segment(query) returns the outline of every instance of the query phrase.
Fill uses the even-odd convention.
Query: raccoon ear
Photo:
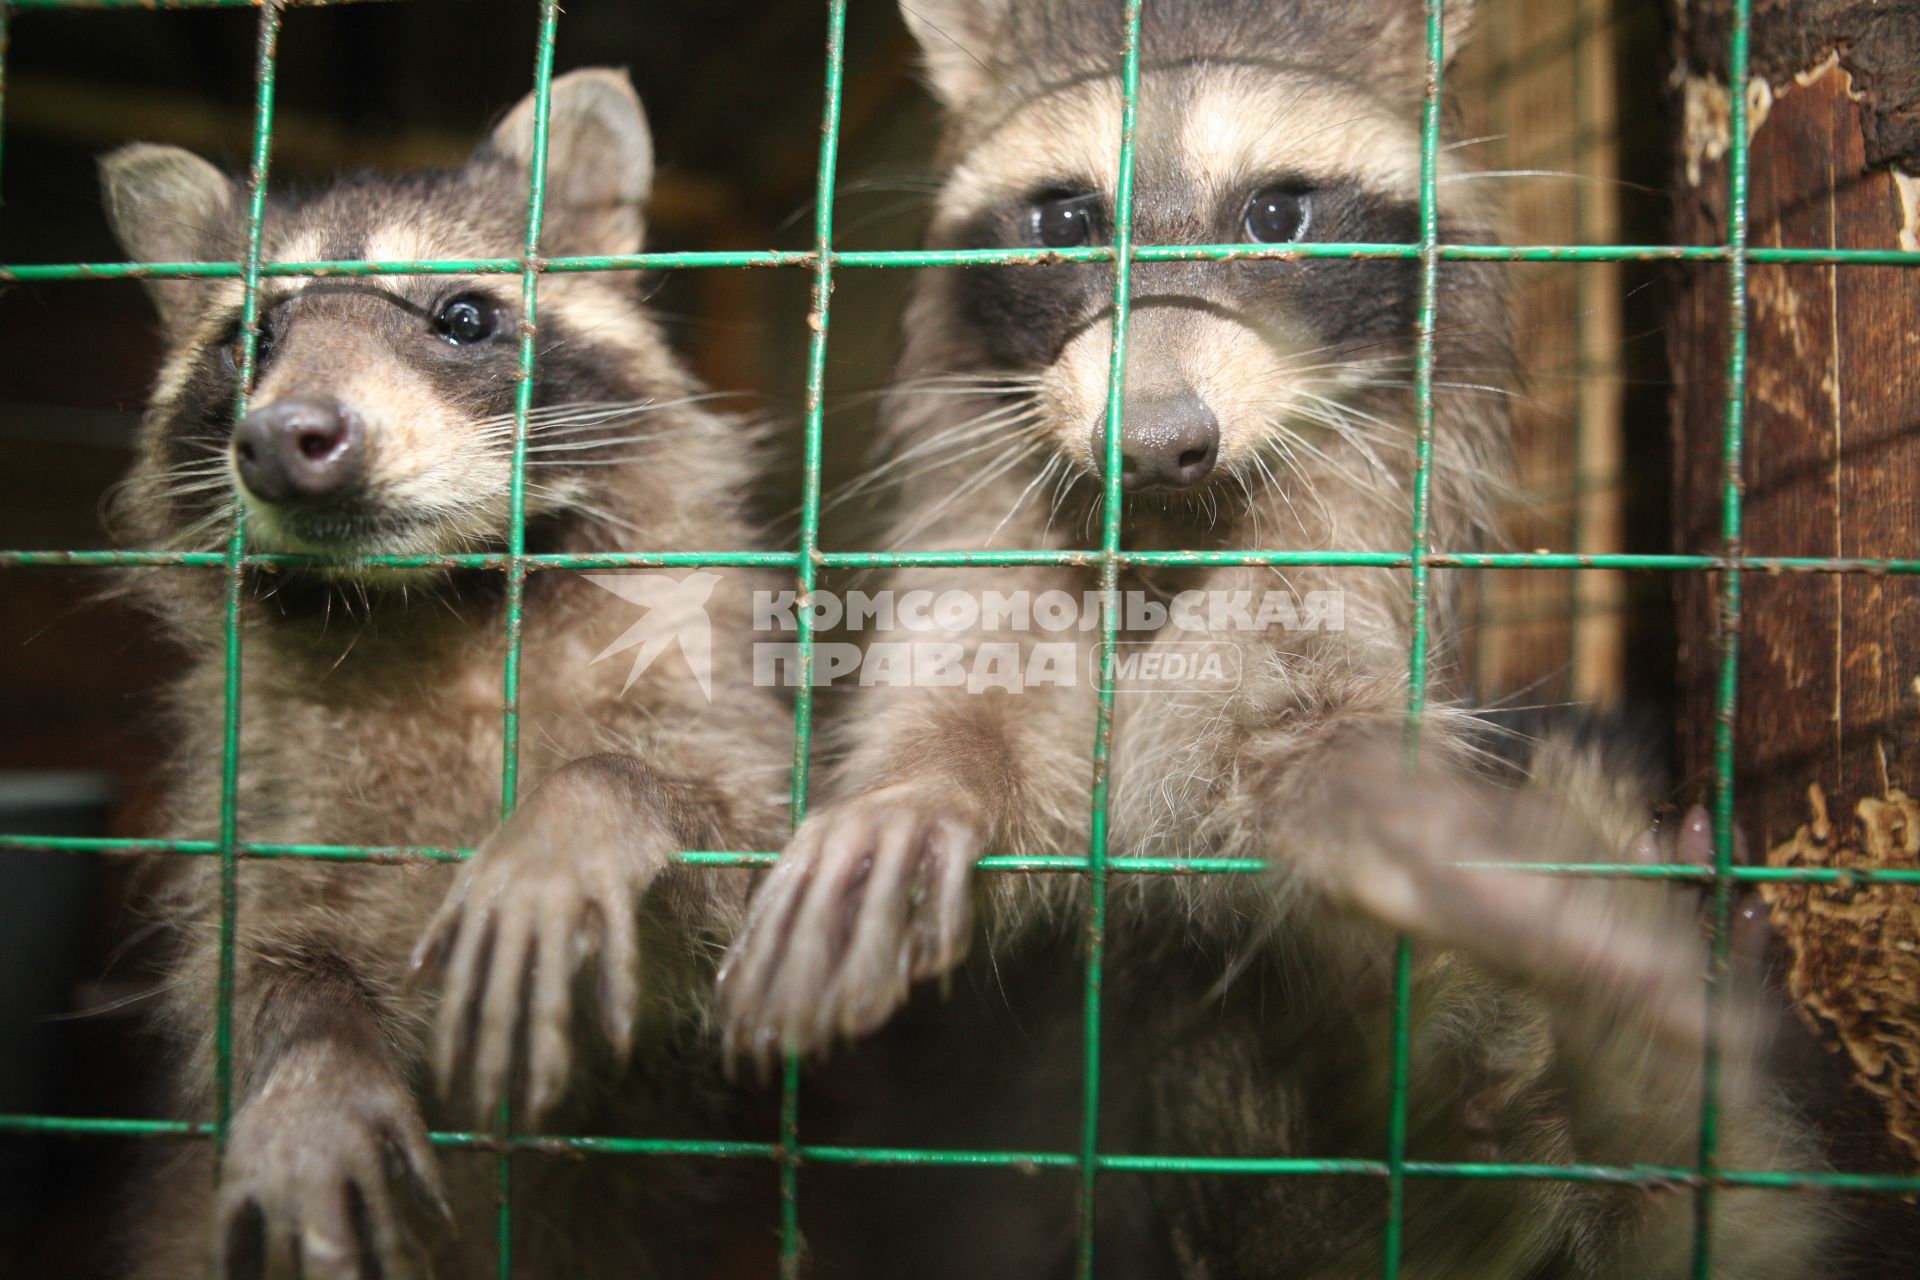
[[[133,260],[144,263],[204,260],[210,249],[216,251],[228,240],[241,203],[240,190],[232,179],[201,157],[174,146],[139,143],[124,146],[100,158],[99,165],[107,217],[115,237]],[[165,323],[176,325],[193,294],[192,282],[146,282]]]
[[[1391,11],[1385,29],[1394,47],[1394,55],[1407,73],[1417,78],[1424,89],[1427,51],[1427,18],[1424,4],[1417,0],[1404,0],[1398,9]],[[1451,66],[1463,45],[1469,41],[1476,27],[1477,0],[1445,0],[1442,22],[1443,52],[1446,66]]]
[[[650,192],[653,170],[652,142],[644,110],[625,70],[591,67],[554,78],[550,90],[545,197],[552,243],[581,251],[605,254],[637,252],[641,239],[643,206]],[[510,111],[476,153],[476,161],[506,162],[524,173],[532,161],[534,100],[531,94]]]
[[[947,107],[956,107],[992,86],[991,57],[999,32],[1015,0],[898,0],[903,22],[920,46],[927,82],[937,98]]]

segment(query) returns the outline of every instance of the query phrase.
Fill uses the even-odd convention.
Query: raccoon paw
[[[973,807],[939,788],[897,784],[817,812],[803,823],[755,895],[746,926],[728,953],[719,974],[718,1003],[726,1055],[750,1057],[764,1065],[776,1052],[822,1050],[836,1034],[853,1037],[875,1029],[904,1001],[912,981],[946,972],[964,956],[971,932],[970,871],[984,850],[985,827]]]
[[[291,1049],[234,1115],[216,1207],[212,1275],[220,1280],[417,1280],[429,1272],[419,1228],[430,1211],[446,1226],[451,1218],[421,1115],[410,1093],[381,1060],[321,1043]]]
[[[1708,868],[1716,864],[1715,827],[1707,808],[1696,804],[1675,820],[1639,832],[1627,849],[1627,861],[1650,864],[1673,863]],[[1737,890],[1731,915],[1731,955],[1740,962],[1764,971],[1775,937],[1768,906],[1756,887],[1750,884]],[[1749,847],[1742,829],[1734,827],[1733,863],[1738,866],[1750,865]],[[1703,895],[1703,911],[1710,911],[1711,889]]]
[[[1693,898],[1669,885],[1624,879],[1530,872],[1518,864],[1665,860],[1643,835],[1622,849],[1610,849],[1579,813],[1548,796],[1503,792],[1438,776],[1402,782],[1399,804],[1350,805],[1351,822],[1339,844],[1311,846],[1316,864],[1306,868],[1344,903],[1402,932],[1476,958],[1491,969],[1596,1017],[1630,1017],[1664,1043],[1697,1050],[1705,1033],[1704,981],[1709,958],[1695,925]],[[1682,854],[1698,843],[1698,833],[1675,833]],[[1497,868],[1473,868],[1462,863],[1504,864]]]
[[[488,1115],[507,1096],[516,1063],[523,1064],[524,1096],[514,1099],[528,1123],[535,1123],[564,1096],[573,1066],[573,996],[576,976],[591,968],[597,977],[597,1022],[616,1056],[623,1061],[631,1049],[640,998],[637,906],[651,881],[672,855],[666,837],[625,834],[620,842],[593,838],[529,804],[467,863],[413,952],[410,982],[438,982],[442,990],[435,1028],[433,1063],[438,1087],[450,1097],[464,1079],[480,1115]],[[633,840],[658,848],[635,850]]]

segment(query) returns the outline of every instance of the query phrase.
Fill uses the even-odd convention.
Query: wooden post
[[[1671,0],[1678,70],[1677,243],[1727,243],[1728,92],[1744,92],[1750,110],[1750,246],[1919,250],[1920,186],[1907,174],[1920,173],[1920,4],[1910,0],[1763,0],[1755,5],[1750,83],[1727,86],[1729,0]],[[1920,794],[1920,577],[1879,574],[1744,574],[1736,740],[1736,813],[1753,856],[1779,864],[1915,865],[1920,839],[1909,798]],[[1920,270],[1902,267],[1752,265],[1743,523],[1746,554],[1880,559],[1920,557]],[[1914,1123],[1920,1088],[1920,894],[1915,889],[1776,887],[1767,892],[1791,993],[1825,1045],[1839,1168],[1912,1172],[1920,1163]],[[1727,270],[1707,264],[1683,268],[1670,326],[1677,549],[1719,552],[1727,346]],[[1678,583],[1681,758],[1697,787],[1711,779],[1714,690],[1721,649],[1716,630],[1717,576],[1698,574]],[[1907,1268],[1919,1233],[1912,1208],[1880,1197],[1870,1237],[1875,1254],[1901,1240]]]

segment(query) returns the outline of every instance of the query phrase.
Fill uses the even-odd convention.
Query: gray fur
[[[1439,666],[1415,775],[1404,764],[1411,617],[1406,573],[1369,568],[1125,570],[1119,585],[1164,600],[1182,591],[1341,591],[1346,630],[1124,633],[1145,647],[1209,640],[1239,655],[1239,687],[1121,691],[1115,710],[1110,849],[1115,856],[1256,853],[1280,864],[1273,877],[1116,877],[1108,916],[1102,1150],[1274,1156],[1383,1155],[1392,931],[1416,936],[1409,1150],[1417,1159],[1689,1164],[1697,1149],[1705,956],[1692,900],[1670,887],[1458,872],[1455,859],[1608,861],[1648,848],[1649,774],[1549,740],[1519,786],[1490,778],[1473,718],[1444,702],[1453,630],[1444,573],[1429,604]],[[919,980],[958,973],[977,932],[989,946],[975,980],[1014,992],[1068,957],[1085,908],[1078,877],[994,875],[960,888],[982,854],[1076,855],[1086,849],[1094,694],[1084,683],[1009,696],[944,689],[865,690],[841,768],[759,892],[720,978],[721,1016],[734,1052],[764,1060],[779,1048],[823,1054],[842,1038],[891,1045],[885,1026]],[[1382,267],[1160,265],[1137,268],[1127,403],[1202,381],[1222,424],[1222,475],[1207,490],[1127,500],[1126,547],[1407,549],[1416,447],[1411,376],[1416,273]],[[1149,6],[1138,125],[1140,240],[1215,243],[1259,183],[1298,178],[1345,220],[1411,201],[1424,57],[1420,4],[1176,2]],[[885,426],[903,469],[896,544],[917,549],[1070,548],[1097,542],[1099,454],[1088,438],[1104,414],[1105,270],[1054,266],[922,273]],[[1011,4],[998,0],[902,0],[948,114],[935,245],[1017,244],[1025,202],[1061,190],[1108,198],[1119,2]],[[1411,1181],[1403,1275],[1422,1277],[1686,1275],[1692,1198],[1562,1181]],[[1103,1253],[1102,1273],[1228,1277],[1376,1275],[1384,1204],[1368,1180],[1167,1176],[1143,1191],[1170,1260],[1128,1248]],[[1499,388],[1509,369],[1498,275],[1449,263],[1442,267],[1430,525],[1436,549],[1471,548],[1488,530],[1509,444]],[[1721,1159],[1731,1167],[1817,1168],[1814,1143],[1760,1072],[1761,1010],[1735,983],[1724,1028]],[[1836,1219],[1819,1199],[1724,1191],[1715,1198],[1715,1252],[1727,1274],[1787,1278],[1820,1274]],[[895,571],[881,585],[903,590],[1092,590],[1094,570]],[[1445,238],[1490,238],[1485,213],[1443,186]],[[1082,1015],[1072,986],[1022,1033],[1047,1038]],[[875,640],[952,640],[974,652],[994,634],[876,635]],[[1062,1081],[1049,1106],[1072,1112],[1078,1089]],[[987,1061],[961,1034],[946,1051]]]
[[[499,826],[504,618],[498,575],[483,571],[365,572],[346,568],[250,576],[244,585],[237,824],[242,841],[480,848],[464,866],[244,859],[238,866],[232,1025],[235,1111],[217,1198],[202,1143],[153,1181],[131,1233],[128,1273],[144,1280],[473,1276],[493,1273],[493,1161],[487,1153],[428,1149],[427,1128],[488,1128],[498,1102],[511,1098],[522,1132],[729,1132],[706,1033],[711,972],[744,904],[742,877],[674,868],[674,849],[767,847],[783,830],[789,718],[775,696],[753,687],[744,639],[751,573],[714,574],[712,702],[677,656],[665,655],[626,689],[626,662],[591,662],[638,614],[577,573],[536,573],[527,584],[520,687],[519,808]],[[364,528],[417,552],[501,548],[517,324],[496,345],[459,352],[430,328],[435,305],[459,291],[493,291],[517,316],[518,279],[273,280],[261,299],[265,350],[253,406],[320,392],[354,401],[372,451],[358,524],[297,526],[248,496],[254,547]],[[754,541],[738,506],[752,466],[741,422],[710,411],[641,308],[631,276],[545,280],[528,476],[532,550],[747,547]],[[719,1180],[674,1164],[519,1154],[514,1160],[516,1275],[564,1277],[698,1274],[714,1221],[703,1214]],[[527,182],[524,103],[462,171],[350,180],[270,208],[266,255],[483,257],[517,252]],[[171,347],[118,516],[143,544],[216,546],[228,514],[232,289],[197,283],[166,299]],[[622,73],[592,70],[554,81],[550,248],[622,253],[635,248],[651,159],[639,106]],[[176,570],[147,573],[134,587],[196,656],[171,696],[179,762],[162,833],[206,838],[219,830],[222,576]],[[113,217],[132,253],[229,257],[238,217],[213,170],[175,150],[117,152],[104,166]],[[178,946],[161,1005],[182,1052],[173,1102],[181,1118],[210,1119],[220,880],[215,859],[173,868],[156,903]]]

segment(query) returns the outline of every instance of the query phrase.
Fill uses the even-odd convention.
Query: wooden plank
[[[1757,554],[1868,557],[1914,556],[1920,540],[1920,271],[1812,265],[1752,267],[1744,518],[1745,550]],[[1821,857],[1813,788],[1831,810],[1833,841],[1870,847],[1883,865],[1913,865],[1911,844],[1849,839],[1855,807],[1920,792],[1920,580],[1889,575],[1745,575],[1735,767],[1737,812],[1749,845],[1783,864]],[[1920,8],[1793,1],[1766,5],[1752,33],[1750,243],[1755,246],[1898,248],[1910,236],[1908,205],[1887,159],[1908,161],[1909,121],[1920,64]],[[1912,1061],[1920,994],[1898,976],[1897,949],[1917,944],[1913,889],[1770,892],[1769,897],[1804,1016],[1828,1045],[1821,1094],[1839,1168],[1910,1171],[1920,1155],[1888,1137],[1886,1116],[1864,1089],[1848,1087],[1850,1062],[1877,1071],[1881,1097],[1889,1096],[1887,1055]],[[1676,296],[1669,337],[1674,374],[1676,532],[1682,548],[1718,551],[1726,363],[1726,273],[1718,267],[1689,270]],[[1725,1],[1675,5],[1684,97],[1676,230],[1684,242],[1726,242]],[[1698,790],[1709,778],[1719,648],[1715,633],[1717,582],[1702,574],[1679,583],[1682,759]],[[1879,1269],[1883,1256],[1910,1267],[1920,1230],[1911,1207],[1888,1201],[1864,1207],[1862,1275],[1907,1274]],[[1910,1108],[1915,1075],[1892,1080]],[[1851,1017],[1861,1005],[1879,1007],[1887,1017]],[[1862,946],[1861,917],[1879,922]]]

